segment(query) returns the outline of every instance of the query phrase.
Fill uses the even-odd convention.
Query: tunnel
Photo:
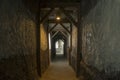
[[[120,80],[120,35],[119,37],[120,31],[120,0],[0,0],[0,80]]]

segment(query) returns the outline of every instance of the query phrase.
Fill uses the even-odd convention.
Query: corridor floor
[[[68,61],[62,60],[58,61],[56,61],[52,62],[50,66],[42,76],[43,77],[39,80],[78,80],[75,75],[75,73],[72,69],[67,62]]]

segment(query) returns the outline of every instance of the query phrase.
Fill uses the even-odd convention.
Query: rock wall
[[[41,60],[40,58],[41,62],[41,72],[43,73],[47,68],[49,64],[49,52],[48,39],[47,30],[47,26],[46,26],[42,24],[40,26],[40,39],[41,37],[40,46],[41,44],[40,49],[40,56]]]
[[[36,30],[35,15],[32,14],[23,4],[22,0],[0,0],[0,80],[38,80],[37,68],[36,59]]]
[[[106,76],[109,76],[109,80],[113,80],[114,77],[114,80],[118,80],[119,77],[115,75],[120,75],[120,56],[120,37],[120,5],[120,1],[118,0],[100,0],[94,8],[90,10],[90,12],[84,17],[83,18],[83,24],[82,22],[83,30],[83,44],[82,49],[83,61],[88,65],[94,67],[101,72],[104,72]]]

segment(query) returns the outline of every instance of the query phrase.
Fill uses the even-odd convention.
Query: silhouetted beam
[[[68,19],[68,21],[69,19],[71,23],[72,22],[77,28],[77,23],[72,17],[66,10],[63,9],[65,8],[60,8],[60,9],[65,15]]]
[[[56,34],[60,31],[56,31],[53,35],[52,38],[56,35],[58,35]]]
[[[40,4],[40,8],[48,8],[52,7],[50,8],[55,7],[64,7],[62,6],[67,7],[76,7],[80,6],[80,3],[76,2],[69,2],[65,3],[61,2],[49,2],[51,3],[45,2],[41,2]]]
[[[46,12],[46,15],[41,19],[40,23],[43,23],[48,17],[52,12],[54,9],[53,7],[50,11],[49,10],[47,14]]]
[[[66,37],[60,32],[56,33],[58,34],[52,39],[66,39]]]
[[[59,31],[64,35],[67,39],[67,35],[62,31]]]
[[[58,24],[57,22],[49,31],[49,34]]]
[[[70,35],[70,31],[61,23],[60,24]]]
[[[72,23],[70,23],[70,33],[72,33]]]
[[[78,29],[77,32],[77,49],[78,47],[77,52],[77,66],[76,64],[77,68],[76,75],[78,78],[80,74],[80,66],[79,62],[81,62],[82,58],[82,30],[81,19],[80,10],[80,6],[77,11],[78,20],[78,24],[77,29]]]
[[[70,21],[66,19],[61,19],[60,21],[56,21],[56,19],[51,19],[47,20],[47,22],[52,23],[57,23],[55,22],[62,23],[70,23]]]

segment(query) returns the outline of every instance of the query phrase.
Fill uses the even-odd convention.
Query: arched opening
[[[53,56],[52,59],[53,63],[55,61],[56,62],[57,61],[61,61],[66,60],[65,53],[66,47],[65,49],[65,44],[64,40],[60,39],[59,39],[55,41],[54,44],[54,52],[52,56]]]
[[[60,40],[57,40],[55,44],[56,52],[57,57],[59,55],[63,56],[64,54],[64,41]]]

